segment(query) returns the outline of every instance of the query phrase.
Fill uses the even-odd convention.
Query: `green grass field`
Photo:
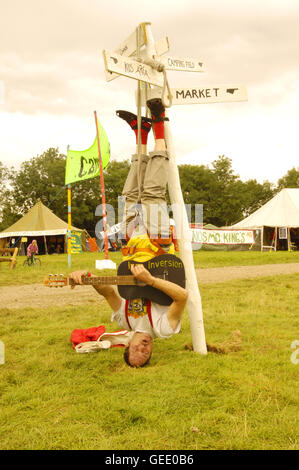
[[[185,312],[181,333],[168,340],[157,340],[150,366],[139,369],[131,369],[123,362],[121,350],[116,349],[83,355],[77,354],[72,348],[70,337],[72,330],[105,324],[108,331],[115,331],[118,325],[110,323],[110,310],[102,300],[78,306],[60,305],[41,309],[33,308],[7,309],[3,304],[0,309],[0,339],[5,343],[5,364],[0,365],[0,449],[126,449],[171,450],[224,449],[299,449],[298,414],[299,364],[291,363],[291,342],[299,338],[298,292],[299,274],[259,279],[243,280],[201,286],[206,336],[208,342],[215,345],[230,341],[233,331],[241,331],[241,348],[232,348],[225,354],[208,353],[206,357],[184,348],[191,340],[188,317]],[[195,257],[196,266],[204,267],[291,262],[299,262],[298,253],[222,253],[196,252]],[[0,273],[1,286],[41,282],[45,274],[55,272],[68,272],[66,255],[41,257],[43,265],[39,271],[23,267],[21,262],[13,272],[2,265]],[[94,267],[94,259],[100,255],[84,254],[72,256],[72,269]],[[111,258],[119,262],[119,254],[112,254]]]
[[[100,273],[95,268],[95,259],[104,259],[104,253],[83,253],[72,255],[72,265],[70,269],[68,265],[67,255],[47,255],[39,256],[42,263],[41,268],[23,267],[23,263],[26,257],[22,256],[18,257],[18,262],[16,267],[13,271],[9,271],[5,263],[0,263],[0,286],[11,285],[19,285],[43,282],[45,276],[51,273],[68,273],[74,270],[81,269],[86,269],[90,270],[94,273]],[[200,251],[194,251],[194,263],[196,268],[212,268],[216,267],[257,265],[287,263],[299,263],[299,252],[256,252],[252,251],[236,252],[222,252]],[[121,262],[122,256],[120,252],[111,252],[108,257],[118,265]],[[111,269],[107,273],[111,274]]]

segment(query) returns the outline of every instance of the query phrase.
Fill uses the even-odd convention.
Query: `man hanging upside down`
[[[146,102],[151,112],[151,119],[142,117],[141,124],[141,155],[138,159],[138,151],[133,155],[130,170],[123,189],[123,194],[126,198],[125,216],[123,223],[123,231],[126,235],[127,245],[122,249],[125,260],[142,263],[160,254],[174,254],[174,247],[165,197],[168,175],[168,168],[169,158],[166,148],[164,132],[165,110],[161,99],[153,99]],[[156,337],[165,339],[180,331],[180,322],[186,303],[188,295],[186,290],[178,285],[169,281],[155,277],[141,264],[131,264],[130,268],[133,275],[137,280],[161,290],[173,300],[170,306],[163,306],[146,299],[140,299],[126,300],[121,298],[113,286],[94,286],[98,293],[104,296],[113,311],[111,321],[116,321],[121,328],[132,331],[132,335],[124,354],[125,361],[132,367],[141,367],[147,364],[150,359],[153,347],[153,341]],[[116,111],[117,115],[128,123],[136,135],[136,145],[138,139],[137,118],[134,114],[124,111]],[[147,155],[147,140],[152,124],[155,138],[155,150]],[[73,272],[69,276],[78,284],[82,284],[82,275],[86,274],[86,270]]]

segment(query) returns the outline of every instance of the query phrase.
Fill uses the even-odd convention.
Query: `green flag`
[[[84,180],[98,176],[100,174],[98,144],[96,136],[94,143],[89,149],[83,151],[69,150],[68,149],[66,162],[65,185],[79,181]],[[98,126],[102,166],[103,170],[107,167],[110,159],[110,146],[106,132],[99,122],[97,122]]]

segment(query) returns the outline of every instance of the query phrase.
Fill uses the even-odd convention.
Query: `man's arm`
[[[121,298],[116,291],[113,286],[109,285],[101,285],[93,285],[94,289],[101,295],[104,296],[106,300],[112,309],[113,311],[117,311],[121,306]],[[69,278],[73,279],[77,285],[83,285],[82,276],[86,275],[87,270],[83,271],[84,270],[79,270],[69,274]],[[96,277],[95,275],[91,275],[91,277]],[[71,286],[72,289],[76,286]]]
[[[143,265],[131,265],[131,271],[134,276],[141,281],[149,285],[162,291],[174,300],[170,306],[167,312],[167,317],[170,325],[173,330],[175,330],[180,320],[184,310],[187,301],[188,295],[187,290],[176,284],[153,276],[150,273]]]

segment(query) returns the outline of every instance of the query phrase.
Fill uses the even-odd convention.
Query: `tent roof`
[[[272,199],[252,214],[243,220],[232,226],[232,228],[261,228],[262,226],[279,227],[299,227],[299,189],[295,188],[285,188],[275,195]]]
[[[68,229],[68,224],[58,217],[39,200],[22,218],[5,230],[0,233],[0,238],[4,238],[14,236],[32,236],[53,235],[66,234]],[[82,230],[72,226],[72,230],[82,231]]]

